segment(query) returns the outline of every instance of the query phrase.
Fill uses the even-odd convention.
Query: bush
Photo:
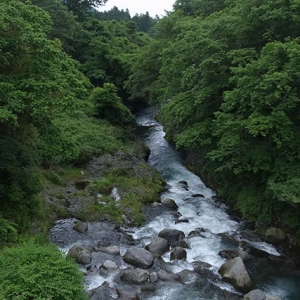
[[[84,300],[89,299],[83,290],[83,275],[78,269],[76,264],[70,260],[63,257],[60,251],[54,246],[49,244],[45,245],[40,245],[30,242],[14,248],[5,248],[0,254],[0,299],[39,300]]]

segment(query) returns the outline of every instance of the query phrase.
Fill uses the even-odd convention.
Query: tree
[[[106,119],[113,124],[120,126],[125,126],[125,127],[133,125],[135,120],[129,109],[123,104],[121,98],[117,94],[117,89],[113,84],[107,83],[101,88],[95,88],[91,95],[91,101],[95,104],[96,116],[102,118]]]
[[[82,20],[83,19],[84,19],[86,15],[90,13],[98,6],[104,5],[107,1],[108,0],[62,0],[63,4],[65,4],[70,11],[71,11]]]

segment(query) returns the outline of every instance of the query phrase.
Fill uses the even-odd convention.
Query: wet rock
[[[180,276],[174,273],[166,271],[167,270],[159,270],[157,274],[159,279],[163,281],[172,281],[176,282],[183,283],[183,282]]]
[[[154,201],[151,205],[151,207],[156,208],[161,206],[161,203],[155,202]]]
[[[189,223],[189,220],[188,219],[184,217],[182,217],[178,218],[175,222],[175,224],[182,223]]]
[[[171,246],[175,244],[177,242],[185,238],[185,236],[184,232],[176,229],[163,229],[163,230],[159,232],[158,236],[162,238],[165,238],[169,242]]]
[[[241,232],[241,237],[253,242],[260,242],[262,241],[260,237],[251,231],[250,230],[246,230]]]
[[[88,264],[91,262],[92,258],[91,251],[91,247],[82,245],[74,245],[69,251],[67,255],[69,257],[73,258],[77,263],[82,264]]]
[[[181,240],[181,241],[175,243],[173,247],[179,247],[183,248],[188,249],[190,248],[186,242],[185,240]]]
[[[286,239],[286,235],[284,231],[278,228],[273,227],[268,229],[267,229],[264,235],[264,240],[269,243],[276,245],[279,245],[283,243]]]
[[[137,267],[146,269],[150,267],[153,263],[154,259],[153,254],[149,251],[142,248],[138,248],[132,247],[127,250],[123,257],[124,262],[125,262],[132,265]]]
[[[203,194],[194,194],[190,197],[197,198],[205,198]]]
[[[169,243],[166,239],[158,237],[151,242],[151,243],[144,248],[152,253],[154,257],[160,256],[169,251]]]
[[[178,184],[180,187],[188,191],[189,189],[188,183],[185,181],[179,181]]]
[[[217,276],[210,268],[213,266],[208,263],[200,261],[193,261],[192,264],[194,268],[194,272],[198,274],[202,277],[207,278],[215,278]]]
[[[168,198],[164,200],[163,199],[162,205],[167,208],[169,209],[176,210],[178,209],[178,205],[176,203],[173,199]]]
[[[73,227],[71,228],[74,230],[80,233],[85,233],[88,229],[88,223],[86,222],[84,222],[77,220],[73,223],[75,223]]]
[[[149,275],[150,275],[148,271],[143,269],[137,268],[135,269],[128,269],[123,271],[121,276],[120,278],[122,281],[134,284],[139,284],[145,282],[149,279]]]
[[[186,250],[185,250],[181,247],[176,247],[171,251],[170,255],[170,259],[171,261],[174,260],[186,260],[187,256],[187,254]]]
[[[236,257],[241,257],[244,262],[249,260],[250,259],[250,255],[245,251],[241,250],[225,250],[221,251],[217,254],[223,258],[228,259],[226,260],[232,259]]]
[[[233,285],[233,286],[237,291],[244,292],[246,293],[250,291],[252,284],[250,277],[247,271],[241,258],[240,257],[236,257],[236,258],[230,260],[225,263],[220,267],[218,271],[222,277],[222,280],[229,283]]]
[[[240,244],[244,251],[245,251],[251,255],[255,256],[256,257],[264,258],[265,257],[269,257],[270,255],[269,253],[263,250],[257,248],[249,243],[245,241],[242,241]]]
[[[206,232],[206,230],[201,228],[191,231],[188,235],[188,239],[189,238],[197,236],[205,238],[205,236],[201,233]]]
[[[102,252],[115,255],[119,255],[120,254],[120,250],[119,247],[115,246],[110,246],[106,247],[99,247],[98,250]]]
[[[88,296],[89,296],[91,300],[97,300],[110,299],[114,299],[115,297],[116,291],[110,287],[108,282],[104,282],[102,285],[94,289],[88,291]]]
[[[129,291],[119,288],[117,289],[118,299],[123,300],[140,300],[139,295],[138,297],[137,291]]]
[[[266,295],[266,299],[264,300],[282,300],[278,297],[277,297]]]
[[[111,242],[108,240],[102,240],[104,241],[100,241],[97,243],[98,247],[107,247],[111,245]]]
[[[108,270],[114,270],[118,269],[118,267],[116,263],[110,260],[106,260],[103,264],[102,267],[103,267]]]
[[[152,272],[151,274],[150,272],[149,280],[150,278],[150,282],[154,283],[158,281],[158,277],[157,272]]]
[[[248,293],[244,296],[242,300],[265,300],[266,298],[266,296],[264,292],[258,289],[254,290],[253,290]]]
[[[218,234],[221,238],[223,242],[233,244],[231,245],[238,246],[240,242],[237,238],[237,237],[228,233],[222,233]]]
[[[196,280],[197,276],[193,271],[185,269],[186,270],[183,270],[176,274],[181,278],[184,283],[186,283],[191,282]]]

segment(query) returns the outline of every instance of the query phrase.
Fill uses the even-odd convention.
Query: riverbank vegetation
[[[75,169],[85,165],[94,157],[119,151],[127,152],[134,140],[132,130],[135,125],[133,112],[135,107],[124,84],[129,75],[136,52],[151,39],[148,33],[149,27],[142,32],[138,30],[138,24],[131,18],[115,20],[109,17],[105,20],[101,20],[102,15],[96,13],[95,7],[106,1],[81,1],[37,0],[28,1],[14,0],[1,0],[0,15],[0,90],[1,96],[0,119],[0,234],[1,244],[18,242],[19,234],[26,234],[33,224],[37,227],[47,230],[52,213],[41,192],[47,183],[56,181],[57,186],[62,184],[60,173],[73,166]],[[147,20],[157,22],[148,15]],[[140,214],[141,203],[136,210]],[[156,186],[157,182],[149,183],[149,190],[152,183]],[[143,15],[135,17],[139,20]]]
[[[248,220],[262,224],[270,224],[292,228],[298,232],[300,228],[299,168],[300,162],[299,136],[300,132],[299,105],[300,94],[299,85],[300,48],[299,37],[300,20],[298,12],[300,8],[300,1],[268,0],[260,1],[220,0],[177,1],[174,6],[174,11],[157,24],[155,40],[146,46],[133,67],[135,71],[130,78],[133,96],[144,96],[156,101],[158,93],[162,101],[167,102],[161,113],[160,119],[163,123],[169,140],[188,154],[187,162],[204,177],[205,181],[230,201],[235,208],[242,212],[243,216]]]

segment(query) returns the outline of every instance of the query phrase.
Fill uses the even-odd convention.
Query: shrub
[[[0,299],[39,300],[86,300],[87,296],[83,290],[83,275],[78,269],[76,264],[72,261],[63,257],[61,252],[55,246],[50,244],[44,245],[40,245],[30,242],[14,248],[5,248],[0,254]]]

